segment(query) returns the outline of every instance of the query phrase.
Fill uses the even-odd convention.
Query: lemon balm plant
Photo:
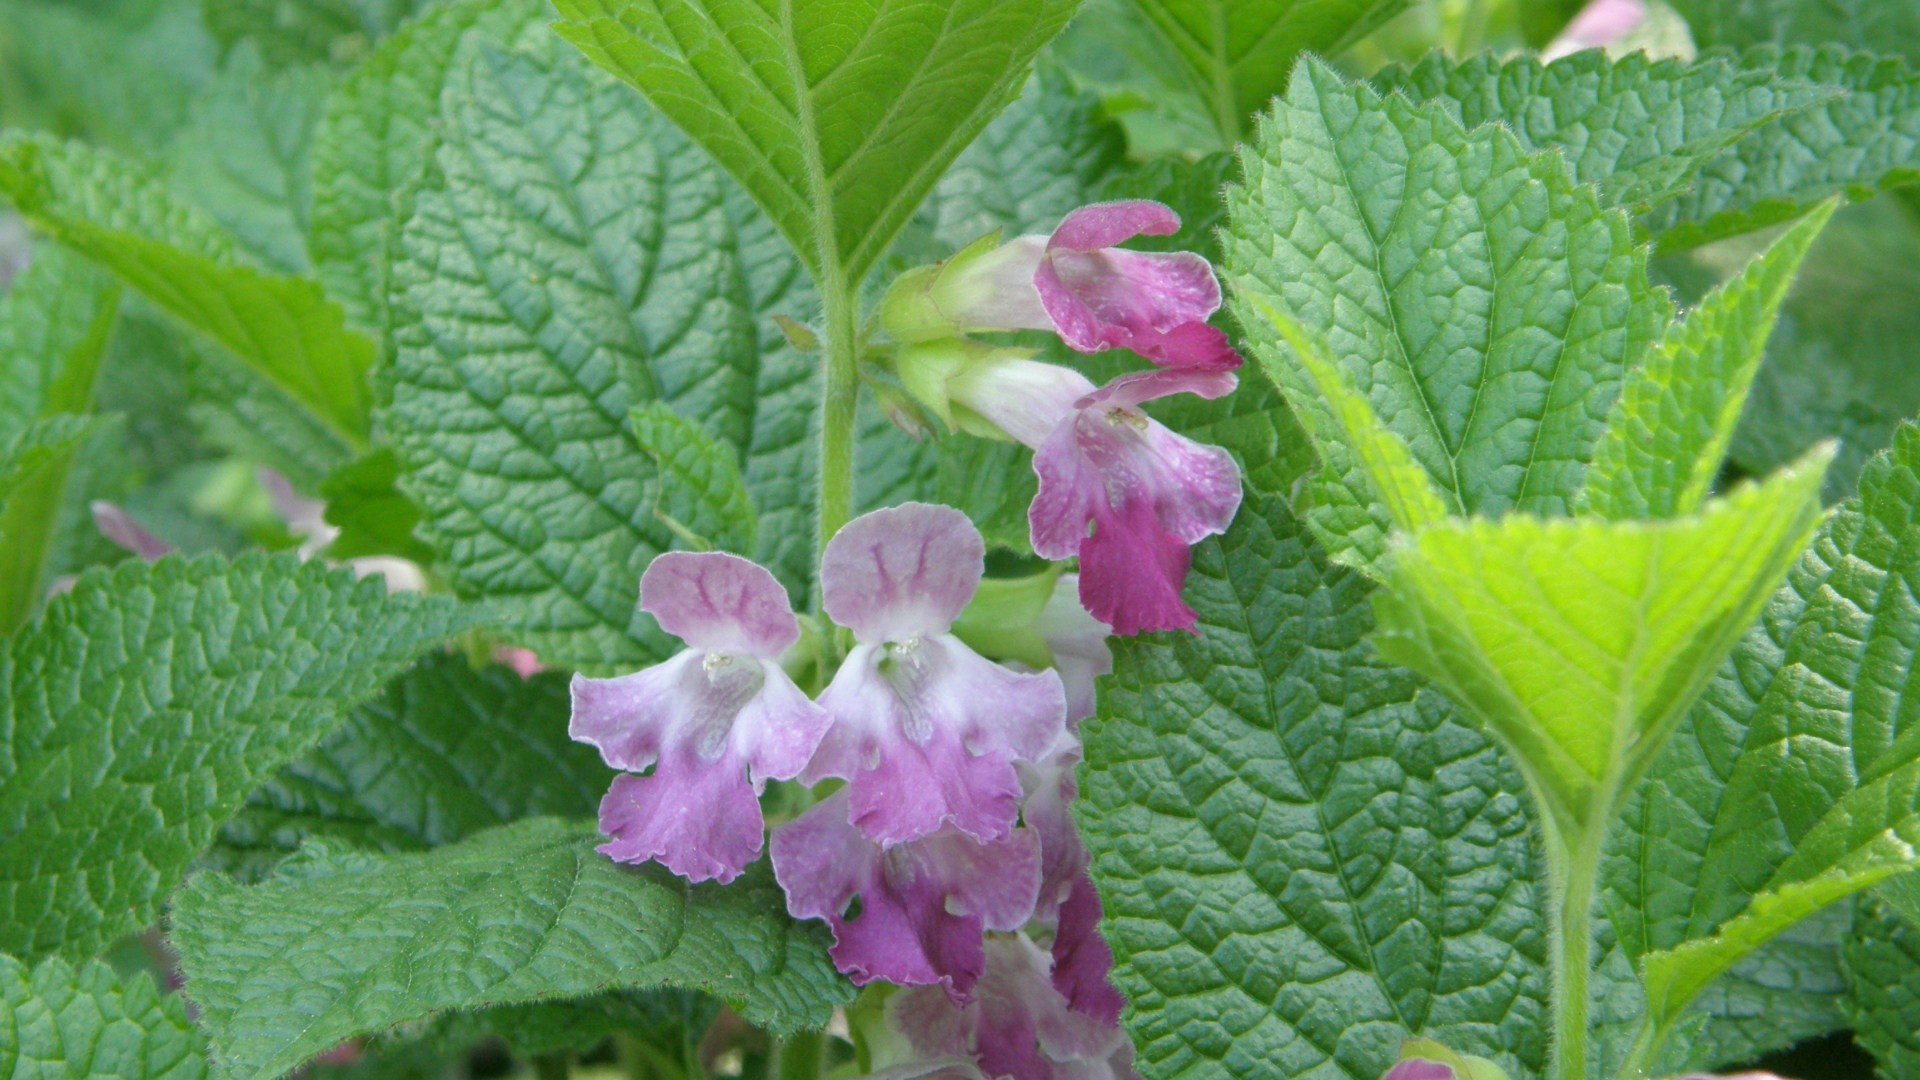
[[[1448,0],[0,0],[0,223],[0,684],[0,1074],[37,1076],[536,1075],[1486,1080],[1652,1078],[1735,1070],[1804,1040],[1845,1031],[1892,1077],[1920,1063],[1920,736],[1911,693],[1920,609],[1920,385],[1910,377],[1920,142],[1920,3]]]

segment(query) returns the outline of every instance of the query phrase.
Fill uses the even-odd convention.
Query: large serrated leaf
[[[1430,475],[1452,512],[1494,516],[1513,510],[1549,515],[1567,512],[1627,366],[1649,346],[1670,319],[1672,304],[1646,281],[1646,259],[1623,212],[1601,206],[1596,189],[1577,185],[1556,156],[1531,154],[1508,132],[1491,126],[1468,133],[1440,105],[1421,106],[1344,81],[1312,61],[1299,67],[1289,93],[1265,118],[1255,145],[1245,153],[1246,181],[1230,191],[1226,254],[1237,316],[1250,347],[1295,406],[1322,433],[1340,430],[1299,360],[1271,329],[1262,306],[1318,333],[1344,376]],[[1359,472],[1350,447],[1324,437],[1317,443],[1335,480]],[[1338,554],[1361,539],[1321,531]]]
[[[147,974],[119,975],[104,962],[93,961],[76,967],[58,959],[48,959],[31,968],[0,954],[0,1076],[29,1080],[89,1077],[98,1080],[203,1080],[209,1073],[202,1037],[187,1017],[182,999],[164,993]]]
[[[811,0],[773,5],[756,0],[555,0],[563,19],[555,29],[599,64],[633,85],[719,160],[759,202],[819,280],[839,289],[863,279],[954,160],[1024,85],[1031,58],[1067,24],[1078,0]]]
[[[1546,1059],[1544,884],[1517,778],[1487,739],[1409,672],[1380,665],[1367,641],[1373,626],[1366,579],[1329,563],[1279,496],[1253,492],[1228,536],[1197,547],[1186,597],[1199,613],[1201,634],[1118,642],[1115,675],[1103,683],[1101,718],[1089,721],[1078,816],[1093,849],[1117,970],[1142,1071],[1151,1077],[1333,1077],[1379,1080],[1408,1036],[1425,1033],[1461,1051],[1496,1056],[1516,1075],[1535,1075]]]
[[[200,0],[207,29],[219,42],[230,48],[246,42],[275,65],[347,61],[366,51],[372,42],[390,33],[408,16],[429,6],[435,0]]]
[[[1741,488],[1695,515],[1661,523],[1542,519],[1516,515],[1496,521],[1453,521],[1417,532],[1390,557],[1385,589],[1376,598],[1382,656],[1426,674],[1501,738],[1512,751],[1560,838],[1592,837],[1627,780],[1640,774],[1760,611],[1821,523],[1820,489],[1832,452],[1823,449],[1770,481]]]
[[[1456,60],[1437,52],[1414,67],[1384,71],[1370,79],[1384,90],[1401,92],[1416,101],[1444,103],[1468,128],[1499,122],[1531,149],[1562,151],[1578,181],[1598,184],[1607,203],[1642,210],[1680,196],[1695,173],[1736,141],[1769,121],[1839,96],[1840,91],[1784,81],[1766,68],[1743,68],[1724,56],[1693,62],[1651,59],[1640,53],[1618,58],[1593,49],[1546,65],[1534,58],[1504,59],[1487,54]]]
[[[1920,62],[1920,4],[1910,0],[1671,0],[1673,7],[1685,17],[1696,43],[1703,48],[1840,43],[1858,47],[1894,51]]]
[[[365,443],[372,395],[367,376],[375,356],[372,342],[346,329],[341,311],[310,281],[266,274],[239,260],[232,242],[213,222],[167,193],[159,178],[139,165],[77,143],[14,134],[0,141],[0,191],[25,217],[61,243],[105,267],[150,301],[211,339],[322,420],[348,447]]]
[[[800,267],[745,195],[656,112],[565,46],[548,40],[522,52],[476,45],[444,94],[433,185],[420,192],[401,237],[394,303],[401,314],[392,402],[382,415],[410,470],[402,483],[426,513],[426,534],[460,593],[489,597],[511,621],[510,637],[558,666],[606,669],[644,660],[666,645],[636,609],[638,574],[675,539],[654,513],[654,467],[627,425],[632,406],[659,400],[742,452],[742,467],[762,525],[759,555],[803,598],[808,574],[813,365],[783,344],[773,314],[803,314],[813,303]]]
[[[31,958],[52,952],[81,957],[153,921],[165,896],[254,787],[336,727],[349,709],[427,648],[481,622],[480,614],[415,597],[386,597],[383,585],[285,557],[251,556],[234,561],[169,559],[86,575],[0,653],[0,949]]]
[[[1863,903],[1856,912],[1843,952],[1846,991],[1841,1004],[1850,1022],[1854,1041],[1872,1054],[1881,1067],[1880,1075],[1891,1079],[1911,1075],[1920,1069],[1920,928],[1884,903]]]
[[[485,832],[456,845],[412,855],[377,856],[323,848],[302,853],[267,884],[248,887],[211,873],[191,880],[176,902],[173,941],[223,1075],[249,1078],[278,1076],[348,1037],[377,1032],[444,1011],[587,995],[616,987],[669,986],[700,990],[734,1002],[748,1021],[782,1033],[823,1026],[852,991],[828,961],[824,930],[791,922],[764,863],[733,887],[691,886],[661,870],[625,868],[592,851],[599,838],[593,825],[540,817]]]
[[[1625,812],[1610,849],[1607,872],[1613,925],[1624,953],[1636,959],[1712,934],[1745,908],[1851,793],[1920,761],[1912,705],[1913,653],[1920,636],[1920,522],[1920,430],[1905,428],[1893,452],[1870,465],[1858,499],[1835,513],[1753,630],[1714,679]]]

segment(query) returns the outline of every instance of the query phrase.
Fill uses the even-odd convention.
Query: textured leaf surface
[[[88,422],[83,418],[67,415],[59,415],[32,422],[0,441],[0,507],[46,470],[66,461],[88,433]]]
[[[1337,430],[1298,359],[1269,332],[1256,303],[1318,331],[1346,377],[1428,472],[1454,512],[1495,516],[1510,510],[1563,514],[1579,485],[1627,364],[1644,351],[1670,318],[1670,303],[1645,280],[1645,259],[1622,212],[1602,208],[1593,189],[1575,185],[1558,158],[1529,155],[1512,135],[1492,126],[1468,134],[1438,105],[1419,106],[1344,82],[1317,62],[1300,66],[1288,96],[1266,117],[1254,148],[1245,154],[1246,182],[1229,191],[1228,266],[1246,342],[1302,414],[1320,413],[1319,430]],[[1351,450],[1322,440],[1321,453],[1336,478],[1355,474]],[[1350,542],[1324,533],[1339,552]]]
[[[1637,957],[1709,935],[1744,909],[1849,794],[1910,767],[1915,758],[1914,653],[1920,635],[1920,528],[1920,431],[1905,428],[1893,452],[1870,465],[1858,499],[1834,514],[1755,627],[1713,680],[1624,815],[1611,847],[1608,870],[1614,928],[1627,955]]]
[[[52,958],[31,968],[0,954],[0,1076],[29,1080],[90,1077],[105,1080],[200,1080],[209,1074],[203,1045],[178,996],[164,995],[146,974],[120,975],[98,960],[76,967]]]
[[[1243,137],[1248,119],[1265,107],[1269,99],[1282,92],[1301,53],[1331,53],[1354,41],[1410,5],[1407,0],[1131,0],[1140,15],[1156,30],[1176,60],[1186,91],[1200,100],[1223,140],[1218,148],[1229,148]]]
[[[1377,599],[1381,655],[1427,675],[1506,741],[1566,836],[1578,836],[1601,798],[1666,738],[1752,623],[1822,521],[1819,494],[1830,454],[1818,453],[1766,483],[1743,487],[1694,516],[1658,523],[1512,518],[1451,522],[1419,532],[1391,558],[1386,587]]]
[[[1801,264],[1838,205],[1827,204],[1793,227],[1733,280],[1708,295],[1682,322],[1674,324],[1638,368],[1629,374],[1591,466],[1584,496],[1588,509],[1616,520],[1675,517],[1699,508],[1721,470],[1743,406],[1781,308]]]
[[[245,811],[221,830],[222,854],[248,874],[265,870],[308,838],[332,839],[354,847],[387,851],[415,850],[455,842],[483,829],[538,815],[580,817],[592,814],[611,778],[594,751],[566,737],[569,706],[566,676],[545,673],[526,680],[498,664],[476,669],[462,656],[430,657],[391,683],[312,750],[285,767],[249,798]]]
[[[593,825],[541,817],[486,832],[459,844],[422,854],[379,856],[316,847],[287,863],[272,882],[249,888],[212,873],[193,879],[177,900],[174,937],[190,991],[225,1075],[275,1077],[340,1041],[448,1010],[586,995],[610,988],[668,986],[700,990],[734,1001],[749,1021],[780,1032],[823,1026],[852,989],[831,969],[822,928],[791,923],[764,863],[732,888],[693,887],[656,868],[641,872],[615,864],[591,850],[600,840]]]
[[[720,550],[751,555],[756,549],[757,524],[734,449],[706,434],[701,428],[656,402],[633,410],[630,421],[636,440],[658,469],[656,512],[674,531],[690,533],[691,538]]]
[[[1202,634],[1118,642],[1115,676],[1103,683],[1102,717],[1090,723],[1079,816],[1094,851],[1120,987],[1133,1001],[1128,1018],[1145,1074],[1156,1077],[1343,1077],[1378,1080],[1407,1036],[1425,1033],[1463,1051],[1496,1056],[1521,1076],[1540,1070],[1545,1054],[1544,934],[1537,914],[1546,898],[1515,776],[1485,738],[1410,673],[1379,665],[1366,641],[1372,625],[1365,578],[1329,565],[1279,497],[1255,493],[1227,537],[1197,547],[1187,598],[1200,614]]]
[[[231,240],[207,218],[168,195],[159,179],[139,166],[76,143],[63,143],[36,136],[13,136],[0,143],[0,192],[27,218],[58,241],[107,268],[156,305],[212,339],[329,424],[348,443],[365,440],[371,394],[366,375],[374,357],[373,343],[346,330],[341,312],[310,281],[267,275],[239,261]]]
[[[1899,52],[1920,62],[1920,4],[1907,0],[1672,0],[1673,7],[1685,17],[1698,45],[1704,48],[1841,43],[1858,47]]]
[[[163,898],[256,785],[338,725],[348,710],[422,651],[480,620],[441,602],[386,596],[383,586],[284,557],[249,556],[236,561],[170,559],[87,575],[36,622],[7,641],[0,666],[0,870],[0,949],[31,958],[51,951],[79,957],[151,922]]]
[[[207,29],[226,47],[248,42],[270,61],[279,64],[349,61],[368,50],[371,42],[393,31],[405,17],[428,6],[434,0],[201,0]]]
[[[1021,92],[1033,56],[1067,24],[1077,0],[820,0],[772,5],[756,0],[557,0],[559,33],[598,63],[636,87],[725,166],[758,201],[819,279],[831,269],[856,284],[880,257],[960,152]]]
[[[1607,204],[1643,209],[1680,195],[1695,173],[1729,146],[1769,120],[1838,96],[1838,91],[1786,83],[1764,68],[1743,69],[1727,57],[1714,57],[1695,63],[1650,59],[1642,52],[1618,59],[1594,49],[1546,65],[1531,57],[1505,60],[1487,53],[1457,61],[1437,52],[1410,69],[1389,69],[1370,80],[1386,91],[1400,91],[1416,101],[1444,103],[1469,129],[1496,122],[1508,127],[1530,150],[1560,149],[1579,181],[1599,184]]]
[[[1847,992],[1843,1000],[1856,1043],[1871,1052],[1880,1066],[1880,1075],[1890,1078],[1911,1075],[1920,1068],[1920,929],[1884,904],[1866,903],[1858,909],[1843,953]]]
[[[1861,200],[1885,189],[1920,179],[1920,70],[1905,62],[1837,47],[1755,50],[1739,57],[1744,67],[1775,72],[1780,78],[1840,88],[1846,96],[1783,117],[1730,148],[1700,171],[1690,191],[1647,220],[1663,249],[1678,249],[1779,224],[1838,194]]]
[[[401,468],[397,454],[391,446],[383,446],[331,473],[320,486],[319,493],[325,504],[325,520],[340,531],[326,549],[326,557],[338,561],[370,556],[394,555],[428,566],[434,554],[413,535],[421,520],[420,510],[397,489]]]
[[[551,42],[531,52],[476,46],[444,97],[435,183],[418,195],[417,211],[402,232],[396,303],[402,317],[392,405],[383,415],[410,470],[403,484],[428,517],[425,531],[459,592],[489,597],[512,621],[511,637],[556,665],[607,669],[645,659],[665,643],[636,612],[638,574],[674,537],[654,515],[656,470],[627,425],[632,406],[660,400],[743,453],[742,465],[762,523],[760,556],[803,598],[809,547],[811,364],[785,346],[771,315],[806,312],[812,305],[799,265],[745,196],[662,117],[564,46]]]

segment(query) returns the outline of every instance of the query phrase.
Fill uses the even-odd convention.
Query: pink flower
[[[868,514],[849,524],[827,545],[820,578],[824,608],[833,621],[852,630],[857,643],[819,700],[834,721],[802,779],[810,784],[829,778],[847,779],[851,822],[883,848],[930,836],[949,824],[982,843],[1003,839],[1014,827],[1021,792],[1013,763],[1037,760],[1053,746],[1065,727],[1065,692],[1056,673],[1020,674],[981,658],[949,631],[971,599],[984,574],[984,543],[965,515],[948,507],[909,504]]]
[[[146,562],[154,562],[173,552],[173,547],[151,533],[122,508],[109,502],[97,501],[90,504],[91,516],[98,531],[114,545]]]
[[[1087,611],[1122,635],[1193,628],[1197,617],[1181,598],[1192,544],[1228,528],[1243,498],[1237,465],[1226,451],[1189,441],[1144,415],[1139,404],[1183,391],[1214,399],[1234,389],[1230,374],[1164,372],[1124,377],[1083,398],[1036,450],[1034,464],[1040,487],[1028,513],[1034,552],[1046,559],[1080,558],[1080,599]]]
[[[1450,1066],[1436,1062],[1420,1060],[1402,1061],[1391,1069],[1383,1076],[1382,1080],[1460,1080]]]
[[[996,247],[990,240],[968,248],[944,265],[903,277],[885,305],[888,330],[902,342],[930,341],[977,331],[1024,330],[1052,331],[1073,350],[1086,353],[1126,348],[1162,366],[1232,371],[1243,362],[1224,335],[1206,322],[1221,306],[1221,290],[1210,262],[1194,253],[1152,253],[1123,250],[1118,245],[1138,236],[1169,236],[1178,232],[1181,218],[1165,205],[1148,201],[1122,201],[1085,206],[1069,214],[1050,236],[1027,235]]]
[[[1017,829],[985,845],[952,828],[925,838],[883,849],[850,823],[849,792],[843,789],[773,833],[773,866],[793,917],[825,919],[836,937],[830,953],[837,967],[859,986],[878,979],[901,985],[939,985],[956,1000],[966,1000],[984,970],[983,934],[988,930],[1013,930],[1026,922],[1032,913],[1039,880],[1039,845],[1030,830]],[[861,903],[857,917],[845,913],[856,898]]]
[[[799,628],[785,590],[766,569],[730,554],[673,553],[656,557],[641,580],[642,608],[689,647],[662,664],[622,678],[599,680],[574,677],[571,737],[598,748],[609,767],[652,774],[619,776],[600,806],[601,829],[612,840],[597,850],[622,863],[657,860],[690,881],[733,880],[762,850],[764,824],[758,797],[769,779],[789,780],[801,772],[831,723],[827,712],[806,698],[777,661],[799,638]]]
[[[1050,753],[1039,762],[1020,765],[1019,773],[1024,795],[1022,822],[1035,833],[1040,845],[1042,876],[1035,918],[1052,923],[1077,880],[1086,872],[1091,860],[1072,817],[1070,806],[1077,797],[1076,767],[1084,756],[1078,735],[1065,733]]]
[[[957,1003],[944,996],[922,990],[907,990],[888,1001],[888,1019],[918,1053],[929,1056],[963,1055],[977,1060],[986,1075],[1011,1077],[1015,1080],[1133,1080],[1132,1047],[1115,1021],[1076,1012],[1055,988],[1049,957],[1023,936],[990,939],[986,946],[986,971],[971,1002]]]
[[[1102,908],[1093,879],[1084,872],[1075,880],[1065,902],[1060,905],[1052,948],[1052,983],[1072,1011],[1110,1025],[1117,1025],[1126,1000],[1110,982],[1115,959],[1111,949],[1099,932]]]
[[[1612,46],[1637,30],[1646,21],[1648,13],[1645,0],[1593,0],[1542,53],[1542,59],[1550,62],[1584,50]]]

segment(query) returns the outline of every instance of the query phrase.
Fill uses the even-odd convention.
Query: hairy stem
[[[853,511],[853,462],[858,391],[858,297],[837,264],[829,268],[820,284],[825,316],[825,375],[821,409],[818,508],[818,551],[823,553],[827,542],[851,519]]]
[[[1589,978],[1592,950],[1592,911],[1598,867],[1597,858],[1573,851],[1563,880],[1558,883],[1550,921],[1553,945],[1554,1076],[1559,1080],[1588,1080]]]

